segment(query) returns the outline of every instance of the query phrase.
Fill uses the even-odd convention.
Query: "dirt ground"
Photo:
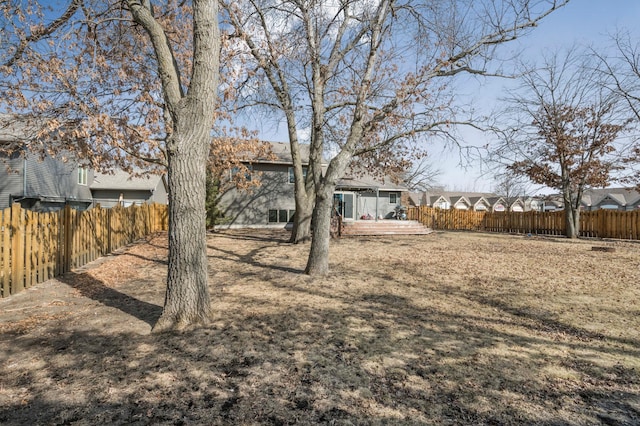
[[[166,268],[166,235],[159,235],[56,280],[52,280],[0,302],[0,425],[88,425],[111,424],[154,425],[241,425],[249,424],[421,425],[640,425],[640,245],[473,233],[436,233],[426,236],[344,238],[332,244],[329,277],[313,279],[302,274],[309,245],[288,245],[285,233],[261,231],[229,231],[209,236],[210,282],[216,322],[210,327],[182,333],[151,335],[150,328],[161,312]],[[593,245],[613,247],[613,252],[592,251]]]

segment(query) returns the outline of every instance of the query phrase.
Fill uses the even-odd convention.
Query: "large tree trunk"
[[[313,200],[306,193],[301,195],[296,194],[296,212],[294,217],[294,221],[290,239],[289,241],[295,244],[305,242],[311,240],[311,226],[313,210]]]
[[[207,131],[201,134],[174,135],[178,148],[170,152],[168,169],[169,205],[169,249],[167,285],[164,308],[160,318],[154,327],[154,332],[172,329],[182,329],[188,326],[203,325],[210,321],[211,315],[206,248],[206,214],[205,209],[206,187],[206,163],[210,139]]]
[[[580,231],[580,211],[572,206],[566,206],[565,211],[566,236],[573,239],[578,238]]]
[[[330,226],[333,203],[333,196],[336,185],[323,184],[321,187],[316,189],[316,200],[315,207],[313,211],[313,235],[310,252],[305,270],[305,273],[309,275],[326,275],[329,271],[329,255],[330,233]]]
[[[211,131],[216,105],[219,76],[219,56],[220,42],[217,1],[193,0],[193,67],[188,92],[184,93],[176,63],[162,26],[153,18],[152,10],[134,1],[129,2],[137,22],[141,23],[149,33],[156,51],[167,111],[171,117],[169,124],[172,130],[167,141],[169,201],[169,250],[167,284],[163,313],[154,327],[154,332],[207,324],[211,317],[211,303],[209,293],[206,236],[206,167],[211,140]]]

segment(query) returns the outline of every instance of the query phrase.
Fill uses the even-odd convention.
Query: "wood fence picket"
[[[48,213],[38,213],[22,209],[19,204],[14,204],[0,213],[0,297],[8,297],[34,285],[82,266],[123,246],[155,232],[168,229],[168,217],[167,206],[156,204],[108,209],[98,207],[85,211],[77,211],[67,207],[61,211]]]
[[[437,230],[467,230],[514,233],[526,233],[546,235],[565,235],[566,227],[564,216],[564,212],[537,212],[533,211],[523,212],[482,212],[459,210],[453,209],[449,210],[437,209],[422,206],[409,208],[407,214],[409,220],[417,220],[427,226]],[[640,240],[640,211],[619,211],[602,209],[594,211],[580,212],[580,236],[585,237],[610,238],[618,239]]]

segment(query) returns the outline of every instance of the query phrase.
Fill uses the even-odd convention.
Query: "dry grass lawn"
[[[164,295],[163,281],[166,270],[166,235],[159,235],[73,273],[0,302],[0,424],[85,425],[112,424],[155,425],[335,424],[542,425],[640,425],[640,245],[472,233],[437,233],[426,236],[368,237],[343,239],[332,243],[330,277],[312,279],[302,274],[309,245],[289,245],[285,234],[263,231],[229,231],[209,237],[210,278],[216,320],[211,327],[182,333],[150,335],[151,324],[159,317]],[[593,244],[614,246],[614,252],[591,251]]]

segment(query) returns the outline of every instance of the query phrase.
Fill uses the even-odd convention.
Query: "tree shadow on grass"
[[[640,379],[629,365],[595,364],[613,349],[600,344],[599,336],[558,340],[553,332],[537,330],[537,321],[474,299],[475,295],[442,286],[418,277],[428,291],[417,292],[397,279],[394,287],[333,288],[324,279],[300,280],[296,270],[282,271],[265,278],[269,293],[221,292],[214,326],[188,332],[145,335],[105,328],[77,329],[74,322],[57,321],[16,337],[0,338],[0,353],[8,362],[0,364],[0,423],[10,425],[35,424],[252,424],[279,425],[354,424],[559,425],[598,424],[636,425],[640,423],[639,400]],[[140,318],[130,311],[146,307],[97,281],[86,286],[83,294]],[[253,260],[256,266],[271,268],[255,260],[264,244],[244,254],[231,248],[215,256],[240,263]],[[546,368],[560,366],[570,373],[568,379],[551,373]],[[470,304],[473,310],[447,303],[431,303],[429,298]],[[253,285],[238,279],[238,286]],[[415,294],[423,300],[415,300],[406,294]]]
[[[492,324],[490,318],[472,327],[467,317],[433,307],[418,307],[410,298],[395,294],[375,293],[334,294],[315,288],[306,296],[323,295],[327,302],[316,306],[307,305],[303,296],[297,304],[267,307],[260,296],[243,296],[239,306],[227,307],[213,326],[189,332],[146,335],[97,329],[90,331],[74,330],[73,324],[54,324],[48,329],[0,342],[0,352],[10,360],[46,360],[46,368],[30,369],[27,361],[0,365],[4,394],[15,396],[7,401],[0,393],[0,423],[9,425],[28,424],[306,424],[448,424],[471,425],[483,424],[524,425],[598,424],[606,419],[630,426],[640,415],[632,403],[638,384],[626,370],[606,369],[607,382],[584,364],[576,364],[589,386],[582,389],[538,377],[531,379],[519,376],[523,358],[535,356],[536,347],[562,345],[541,335],[518,336],[521,353],[505,353],[499,360],[484,355],[485,351],[515,337]],[[83,289],[93,298],[129,313],[135,308],[147,308],[94,282]],[[305,294],[304,285],[290,289]],[[614,396],[614,387],[628,390]],[[583,416],[573,423],[572,414]],[[532,407],[548,415],[542,418]]]
[[[232,250],[227,250],[209,244],[207,247],[210,251],[216,251],[222,253],[214,255],[208,254],[209,259],[218,259],[224,261],[232,261],[244,264],[248,264],[256,267],[269,269],[283,272],[296,273],[300,274],[304,272],[304,269],[293,268],[270,263],[266,263],[256,260],[257,255],[263,250],[259,248],[252,250],[248,254],[240,255]],[[253,275],[252,273],[248,273],[248,275]]]
[[[281,229],[275,230],[263,230],[259,229],[249,229],[223,230],[217,231],[211,234],[212,236],[220,235],[230,239],[238,240],[277,243],[288,243],[291,234],[290,231]]]
[[[107,306],[115,308],[140,320],[145,322],[153,327],[162,313],[162,307],[151,303],[146,302],[128,295],[106,285],[101,281],[96,279],[87,273],[79,273],[71,272],[57,278],[58,280],[79,291],[82,296],[89,298]]]
[[[527,325],[529,328],[544,332],[569,336],[579,341],[602,341],[609,340],[635,348],[640,348],[640,344],[640,341],[630,338],[620,338],[593,331],[565,323],[556,319],[551,312],[547,312],[541,307],[533,307],[536,309],[531,309],[531,307],[520,307],[512,305],[504,298],[486,295],[479,291],[467,291],[463,295],[470,300],[483,305],[489,306],[495,309],[506,313],[515,318],[520,318],[523,320],[522,325]],[[637,356],[640,356],[640,349],[632,353]],[[622,349],[618,349],[620,353],[626,353]]]

